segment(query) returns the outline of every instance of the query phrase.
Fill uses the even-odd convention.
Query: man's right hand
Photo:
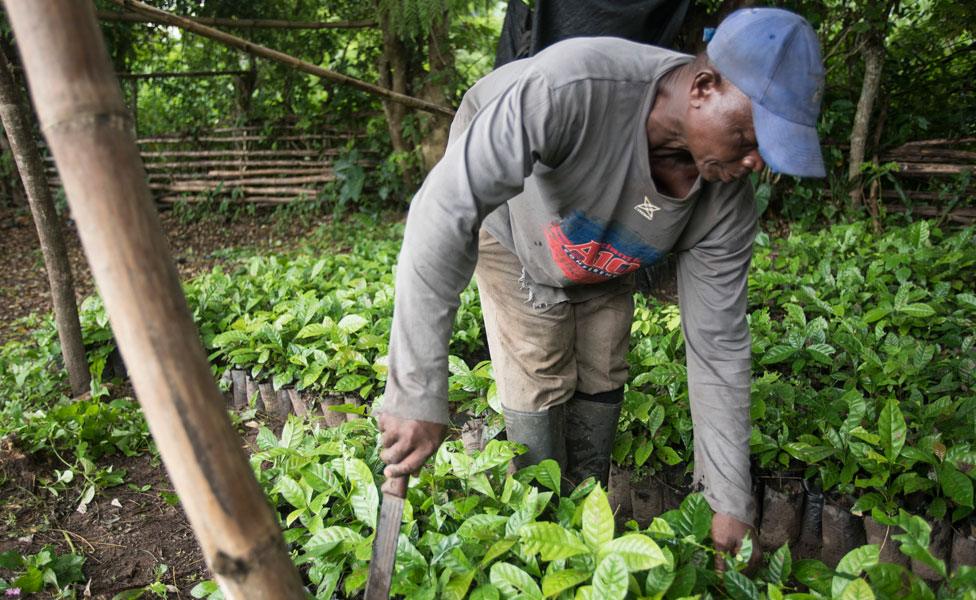
[[[383,448],[380,453],[380,458],[387,465],[383,473],[388,479],[416,474],[431,455],[435,453],[446,436],[447,426],[443,424],[419,420],[404,419],[381,412],[378,419],[379,429],[382,435],[381,441]]]

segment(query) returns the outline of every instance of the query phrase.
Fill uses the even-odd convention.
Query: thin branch
[[[373,20],[352,20],[321,22],[295,21],[276,19],[247,19],[203,17],[194,17],[190,20],[200,24],[233,28],[249,29],[254,28],[277,29],[302,29],[309,30],[351,28],[371,28],[378,24]],[[155,20],[139,14],[109,11],[97,11],[98,20],[109,22],[151,23]]]
[[[337,72],[322,68],[284,53],[246,40],[201,24],[189,19],[152,7],[137,0],[112,0],[113,3],[144,15],[155,22],[170,25],[184,29],[255,56],[285,64],[307,73],[342,84],[348,85],[369,93],[387,98],[392,101],[409,107],[444,116],[454,117],[454,110],[436,104],[392,91]]]

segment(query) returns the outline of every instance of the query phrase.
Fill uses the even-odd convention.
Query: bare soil
[[[156,582],[159,564],[169,567],[160,581],[167,586],[170,598],[190,598],[190,590],[199,582],[210,577],[203,556],[184,511],[176,501],[173,486],[159,457],[147,452],[134,457],[112,456],[99,461],[100,466],[126,470],[125,484],[99,491],[84,513],[77,511],[80,485],[55,498],[40,482],[59,465],[40,454],[28,454],[17,448],[15,441],[4,439],[0,444],[0,552],[14,550],[24,555],[37,553],[46,546],[52,546],[59,555],[73,552],[87,557],[83,570],[87,582],[83,596],[107,600],[124,591],[142,588]],[[242,446],[249,452],[256,450],[257,423],[249,422],[242,431]],[[280,421],[270,416],[261,421],[275,430],[280,429]]]
[[[106,459],[103,464],[127,470],[126,485],[106,489],[96,495],[84,514],[76,510],[80,487],[55,498],[38,484],[37,473],[50,473],[53,466],[34,455],[25,455],[7,446],[6,453],[0,456],[0,468],[6,475],[6,481],[0,487],[4,517],[0,529],[0,552],[14,550],[22,554],[34,554],[46,546],[53,546],[58,554],[73,552],[85,555],[84,575],[88,578],[87,591],[94,598],[110,598],[123,591],[141,588],[156,581],[156,566],[164,564],[169,567],[161,582],[171,586],[172,597],[189,598],[189,590],[207,575],[203,557],[185,515],[180,507],[169,504],[165,498],[174,490],[159,460],[146,453],[135,457],[116,456]]]
[[[82,514],[77,510],[81,484],[55,497],[42,483],[59,466],[52,458],[25,452],[10,438],[0,440],[0,552],[15,550],[22,554],[34,554],[50,544],[58,554],[73,552],[85,555],[84,573],[89,582],[81,596],[108,599],[121,592],[144,587],[156,581],[159,564],[169,567],[160,582],[170,586],[170,598],[190,598],[189,591],[200,581],[209,577],[202,554],[181,506],[173,504],[173,485],[158,457],[148,453],[133,457],[111,456],[99,460],[100,466],[126,470],[125,484],[100,491]],[[228,261],[226,249],[282,249],[296,246],[322,223],[323,219],[290,219],[262,212],[230,216],[214,214],[186,221],[170,210],[159,215],[180,275],[184,280]],[[33,221],[27,208],[0,208],[0,344],[25,335],[17,320],[34,313],[45,313],[51,310],[47,279]],[[95,289],[73,222],[65,216],[62,223],[79,302]],[[256,429],[246,427],[242,444],[252,445]]]

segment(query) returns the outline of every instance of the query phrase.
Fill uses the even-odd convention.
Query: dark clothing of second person
[[[533,10],[522,0],[509,0],[506,14],[496,54],[495,68],[515,60],[533,55],[556,42],[575,37],[611,36],[660,47],[669,47],[683,22],[691,0],[536,0]]]

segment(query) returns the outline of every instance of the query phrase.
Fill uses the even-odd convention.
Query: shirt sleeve
[[[700,241],[678,255],[678,290],[687,359],[689,394],[694,431],[695,483],[703,483],[705,496],[714,511],[731,515],[744,522],[752,523],[755,517],[755,504],[751,486],[749,440],[750,436],[751,340],[746,314],[748,277],[757,220],[752,186],[747,181],[732,186],[714,202],[710,217],[715,223]]]
[[[389,375],[380,411],[403,418],[449,423],[447,392],[449,342],[461,290],[470,282],[477,259],[477,238],[481,223],[489,213],[522,191],[523,184],[537,162],[555,168],[567,154],[565,140],[571,124],[543,75],[528,70],[472,115],[472,106],[462,103],[445,155],[430,173],[411,204],[395,279],[396,292],[388,358]]]

